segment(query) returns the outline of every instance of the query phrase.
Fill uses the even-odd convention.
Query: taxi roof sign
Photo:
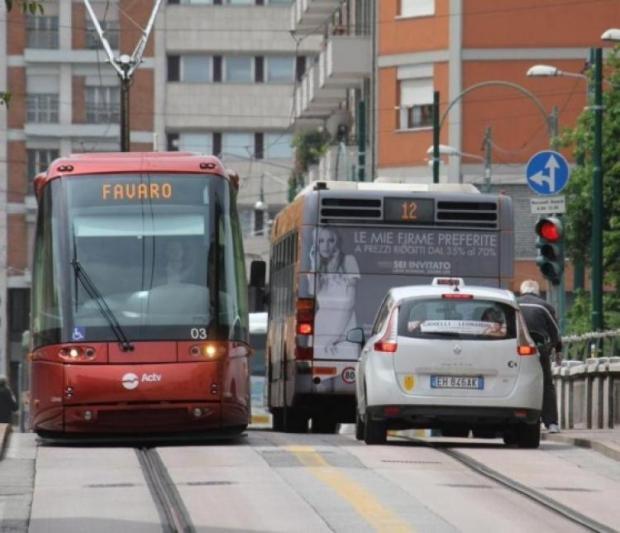
[[[432,285],[435,286],[445,285],[457,287],[464,286],[465,284],[463,278],[451,277],[437,277],[432,280]]]

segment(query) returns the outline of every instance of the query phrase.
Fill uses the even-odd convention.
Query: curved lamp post
[[[491,86],[500,86],[516,90],[531,100],[543,117],[548,130],[551,145],[557,134],[557,110],[555,107],[549,115],[541,102],[533,93],[516,83],[503,80],[489,80],[477,83],[463,90],[451,101],[439,120],[437,128],[439,132],[453,106],[465,96],[471,92],[478,89]],[[439,178],[438,174],[439,168],[438,164],[433,166],[434,176],[434,182],[438,184]],[[434,144],[439,144],[437,140]],[[436,159],[434,155],[433,162]]]

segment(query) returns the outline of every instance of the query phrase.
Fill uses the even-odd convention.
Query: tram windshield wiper
[[[133,344],[129,341],[116,317],[105,300],[103,296],[94,284],[80,263],[77,259],[74,244],[74,256],[71,262],[76,278],[78,279],[88,294],[95,302],[99,310],[107,321],[112,331],[116,337],[121,347],[122,351],[126,352],[135,350]]]

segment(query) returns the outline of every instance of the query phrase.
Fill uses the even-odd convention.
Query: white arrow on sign
[[[550,192],[555,191],[555,178],[556,170],[561,167],[559,163],[554,155],[551,155],[545,165],[545,169],[547,169],[549,174],[547,175],[541,171],[537,173],[530,177],[530,180],[540,186],[544,183],[547,183]]]

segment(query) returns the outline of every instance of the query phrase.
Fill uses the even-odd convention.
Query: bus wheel
[[[303,411],[293,408],[285,408],[284,411],[283,431],[287,433],[306,433],[308,428],[308,418]]]
[[[281,408],[271,408],[272,416],[272,423],[273,431],[280,432],[284,430],[284,410]]]
[[[328,434],[335,433],[337,429],[338,423],[335,419],[328,415],[322,415],[318,416],[312,416],[312,433],[324,433]]]

